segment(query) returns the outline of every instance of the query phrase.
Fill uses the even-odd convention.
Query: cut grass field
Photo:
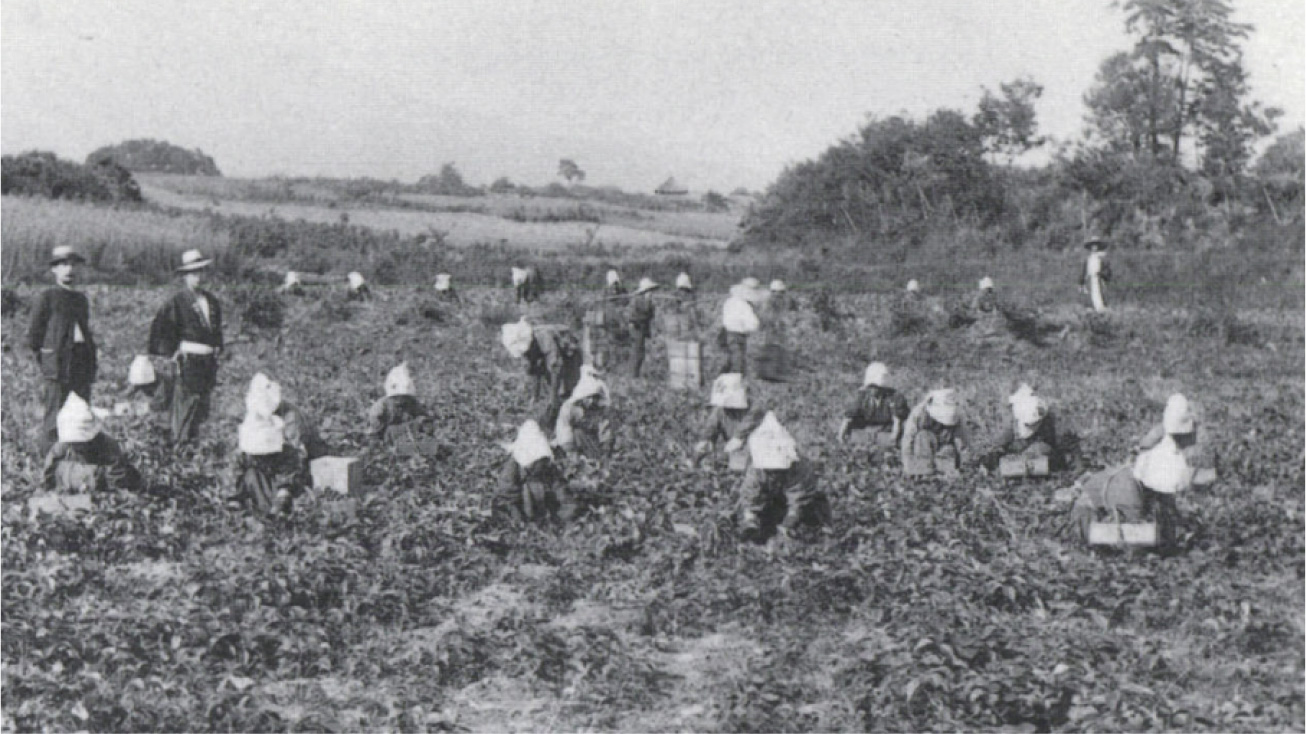
[[[1230,315],[1258,331],[1237,339],[1181,308],[1122,308],[1092,334],[1075,311],[1070,336],[1041,348],[1005,337],[976,343],[948,329],[901,337],[889,332],[891,297],[836,296],[836,330],[821,332],[809,309],[796,316],[789,343],[801,360],[796,382],[757,385],[752,398],[777,411],[821,472],[834,512],[832,527],[771,550],[738,542],[735,481],[720,456],[695,470],[686,465],[693,429],[707,412],[705,393],[666,390],[665,352],[655,340],[647,380],[612,375],[618,451],[604,470],[577,469],[578,491],[589,511],[571,526],[516,527],[488,518],[489,496],[513,427],[543,407],[528,400],[523,369],[497,343],[497,323],[519,316],[507,289],[466,289],[463,306],[430,321],[424,289],[386,288],[373,303],[347,306],[333,290],[289,300],[285,330],[233,343],[221,369],[214,414],[196,451],[176,460],[152,419],[114,419],[108,424],[149,478],[142,496],[99,496],[94,520],[32,523],[22,511],[40,473],[25,444],[39,381],[19,340],[24,320],[6,317],[3,332],[3,723],[4,730],[927,731],[1301,731],[1303,714],[1303,340],[1302,319],[1236,310]],[[1059,413],[1059,426],[1079,432],[1091,468],[1127,459],[1133,439],[1159,420],[1166,395],[1179,389],[1198,402],[1221,464],[1218,485],[1182,495],[1181,551],[1173,557],[1086,553],[1062,533],[1069,505],[1056,494],[1073,476],[1008,485],[970,465],[957,480],[904,481],[895,466],[833,436],[843,407],[871,358],[889,362],[894,384],[913,399],[942,384],[959,388],[981,440],[999,431],[1013,379],[1033,377]],[[335,452],[363,458],[365,486],[354,520],[332,520],[318,500],[302,501],[289,519],[263,521],[221,502],[245,386],[255,370],[267,370],[317,420]],[[398,458],[368,442],[362,417],[390,365],[408,360],[449,460]],[[163,292],[96,288],[91,319],[103,352],[96,403],[111,406]],[[541,315],[568,313],[566,294],[550,293]],[[712,292],[701,303],[709,322],[722,296]],[[236,283],[218,291],[230,304]]]

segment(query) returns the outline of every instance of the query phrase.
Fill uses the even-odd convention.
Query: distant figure
[[[747,375],[747,353],[748,335],[760,330],[761,324],[753,305],[764,300],[764,296],[760,291],[756,279],[749,278],[731,287],[729,295],[722,307],[722,328],[717,343],[726,351],[726,362],[720,373],[736,373]]]
[[[666,306],[663,321],[663,332],[668,340],[686,340],[697,341],[702,327],[701,320],[697,307],[697,297],[692,281],[687,273],[680,273],[676,278],[675,289]]]
[[[612,297],[625,295],[627,291],[618,272],[614,269],[611,269],[606,272],[605,296]]]
[[[888,368],[883,362],[872,362],[865,370],[862,386],[845,411],[845,416],[838,433],[839,442],[845,442],[853,430],[866,429],[871,430],[871,442],[873,446],[889,448],[898,446],[902,436],[904,423],[910,413],[907,401],[897,390],[887,386]]]
[[[712,409],[699,434],[699,440],[694,447],[694,464],[700,463],[718,442],[724,442],[722,451],[732,458],[731,464],[738,472],[746,468],[747,455],[744,449],[744,442],[750,433],[759,426],[765,414],[758,408],[750,405],[747,386],[744,376],[738,373],[725,373],[718,376],[712,386],[709,403]]]
[[[597,375],[591,366],[582,366],[581,376],[570,396],[561,406],[555,426],[554,445],[565,452],[578,454],[594,461],[604,460],[611,453],[614,443],[610,394],[607,386]]]
[[[996,311],[999,306],[995,289],[994,281],[989,277],[985,276],[978,282],[978,290],[974,295],[971,301],[971,309],[977,313],[988,313]]]
[[[151,327],[148,352],[153,355],[171,358],[177,366],[171,408],[171,427],[174,446],[179,447],[194,439],[201,423],[209,417],[211,393],[216,386],[219,359],[223,346],[222,315],[221,304],[213,294],[199,287],[205,270],[213,263],[198,250],[184,252],[178,272],[182,273],[184,285],[157,313]]]
[[[514,442],[503,447],[510,453],[500,472],[492,505],[494,514],[517,522],[530,521],[551,517],[564,521],[570,521],[577,513],[577,507],[562,469],[555,460],[547,439],[536,421],[527,420],[521,425]]]
[[[1104,297],[1104,285],[1111,280],[1111,270],[1105,259],[1108,245],[1103,239],[1094,238],[1087,241],[1084,246],[1089,250],[1084,270],[1081,276],[1080,285],[1081,292],[1086,292],[1090,297],[1092,307],[1095,312],[1105,312],[1107,308]]]
[[[910,298],[919,300],[923,297],[918,280],[912,279],[908,281],[906,288],[906,292]]]
[[[581,346],[572,332],[564,327],[543,325],[534,328],[524,316],[519,322],[506,324],[501,328],[501,343],[514,358],[527,360],[527,376],[532,378],[532,397],[537,400],[547,386],[547,406],[542,417],[546,425],[554,424],[562,404],[571,394],[580,378],[583,356]]]
[[[104,491],[139,491],[142,487],[142,478],[115,440],[104,433],[89,404],[75,392],[71,392],[57,416],[57,441],[45,456],[42,483],[44,490],[62,493],[84,493]]]
[[[57,285],[42,291],[33,310],[28,336],[28,346],[36,359],[42,379],[42,402],[44,414],[37,446],[38,453],[43,457],[57,440],[57,417],[72,392],[89,403],[93,385],[97,371],[97,350],[89,324],[89,300],[85,294],[75,289],[78,268],[86,259],[69,246],[58,246],[53,249],[49,265]]]
[[[352,270],[347,276],[348,285],[347,300],[352,301],[367,301],[372,299],[372,292],[361,273]]]
[[[512,279],[515,290],[516,304],[532,303],[538,300],[542,291],[542,285],[539,271],[534,265],[523,268],[512,267]]]
[[[776,528],[786,538],[800,523],[817,524],[828,522],[829,506],[817,485],[818,475],[811,462],[799,456],[795,440],[780,423],[774,412],[768,412],[758,427],[752,431],[747,440],[750,464],[737,489],[741,506],[740,539],[755,542],[765,541]]]
[[[644,277],[640,281],[629,306],[628,321],[633,342],[632,373],[635,378],[640,376],[646,353],[647,340],[651,337],[652,326],[656,310],[650,293],[661,286],[649,278]]]
[[[953,475],[959,472],[963,453],[973,444],[955,390],[939,389],[932,392],[911,411],[904,424],[901,448],[904,476],[927,476],[935,474]]]
[[[295,296],[304,296],[305,292],[298,273],[295,271],[288,271],[285,275],[284,281],[279,290],[283,294]]]
[[[403,362],[389,371],[384,382],[384,396],[373,404],[368,412],[369,431],[374,438],[393,443],[399,439],[414,439],[414,434],[430,416],[415,394],[415,385],[407,364]]]
[[[437,274],[434,286],[434,290],[440,300],[456,303],[460,303],[460,298],[452,285],[451,279],[451,275],[446,272]]]

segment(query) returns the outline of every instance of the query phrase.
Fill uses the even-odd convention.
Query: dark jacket
[[[860,389],[845,411],[845,416],[850,422],[850,428],[857,429],[872,427],[892,426],[896,417],[900,422],[906,420],[910,413],[910,407],[902,394],[891,388],[875,386],[867,386]]]
[[[84,338],[85,349],[81,350],[83,359],[89,358],[89,365],[79,365],[81,371],[89,369],[90,376],[94,378],[96,363],[96,349],[92,333],[89,326],[89,302],[85,293],[61,287],[53,287],[42,292],[34,309],[28,337],[28,345],[38,360],[43,377],[61,382],[68,382],[73,374],[73,359],[75,327],[79,327]]]
[[[633,298],[629,312],[629,321],[633,334],[639,337],[647,338],[651,334],[653,321],[655,317],[655,308],[651,297],[646,294],[642,294]]]
[[[102,432],[89,441],[82,443],[56,443],[45,459],[42,486],[47,490],[62,492],[97,491],[138,491],[143,487],[140,474],[127,458],[116,441]]]
[[[154,355],[170,357],[176,352],[182,340],[205,344],[220,350],[223,345],[222,316],[220,304],[216,297],[201,288],[198,293],[207,299],[211,319],[206,323],[198,306],[195,294],[188,289],[183,289],[170,298],[157,313],[150,330],[148,352]]]

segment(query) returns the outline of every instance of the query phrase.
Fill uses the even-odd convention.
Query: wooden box
[[[74,517],[81,512],[90,512],[93,508],[93,502],[90,494],[62,494],[44,493],[30,497],[27,504],[30,518],[34,520],[42,514],[50,515],[56,517]]]
[[[905,476],[914,477],[928,476],[933,475],[935,469],[933,460],[928,457],[905,456],[903,459],[903,471]]]
[[[1050,473],[1049,461],[1047,456],[1030,456],[1014,455],[1002,457],[999,462],[999,473],[1004,478],[1045,477]]]
[[[362,468],[357,458],[347,457],[321,457],[312,461],[310,465],[313,487],[317,489],[331,490],[341,494],[350,494],[356,492],[361,488]]]
[[[1105,522],[1091,522],[1089,528],[1088,541],[1090,545],[1109,546],[1152,547],[1157,544],[1157,527],[1155,522],[1139,523]]]
[[[695,341],[679,340],[667,340],[667,347],[669,362],[669,386],[678,389],[699,389],[702,385],[701,344]]]

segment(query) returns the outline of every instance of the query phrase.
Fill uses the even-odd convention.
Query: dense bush
[[[0,191],[5,195],[37,196],[55,199],[67,199],[102,202],[138,202],[142,199],[139,188],[129,171],[111,161],[103,160],[83,165],[60,159],[51,152],[34,151],[15,156],[4,156],[0,161]]]
[[[87,157],[87,165],[98,165],[110,160],[130,171],[208,176],[222,176],[213,159],[205,154],[200,149],[188,150],[166,142],[148,139],[137,139],[97,149]]]

